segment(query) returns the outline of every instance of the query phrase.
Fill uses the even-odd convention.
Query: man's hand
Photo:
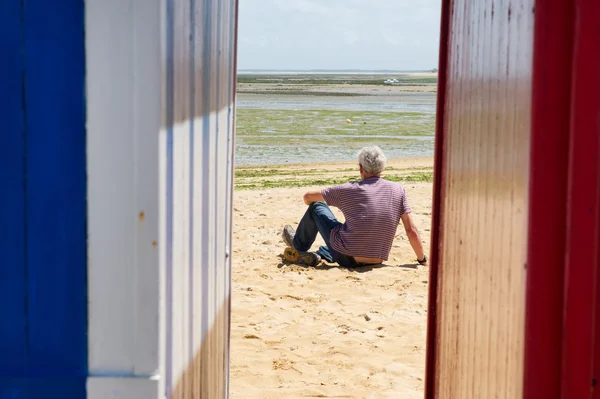
[[[419,235],[417,228],[414,223],[411,217],[410,213],[404,213],[401,217],[407,236],[412,247],[417,257],[417,260],[425,260],[425,255]],[[422,264],[427,264],[427,261]]]
[[[320,201],[324,201],[324,198],[320,191],[310,191],[306,193],[305,193],[303,197],[304,202],[306,205],[310,205],[314,202]]]

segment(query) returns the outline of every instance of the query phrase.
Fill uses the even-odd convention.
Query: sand
[[[231,366],[230,383],[231,397],[239,399],[270,398],[422,398],[424,380],[428,267],[418,265],[403,228],[399,227],[389,260],[382,266],[350,270],[324,263],[314,269],[285,264],[281,257],[284,246],[280,236],[282,225],[289,223],[295,226],[307,208],[302,201],[302,194],[314,186],[257,190],[236,190],[234,196],[234,240],[231,336]],[[432,183],[406,183],[405,187],[425,249],[429,254]],[[431,159],[392,161],[395,168],[412,168],[433,163]],[[353,167],[356,163],[336,164],[335,168]],[[340,211],[333,207],[335,215],[344,220]],[[314,248],[323,242],[319,238]],[[314,163],[304,168],[314,168]]]

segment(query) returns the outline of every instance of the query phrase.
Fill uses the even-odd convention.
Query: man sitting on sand
[[[382,150],[377,146],[363,147],[358,154],[358,159],[361,181],[348,183],[304,194],[304,202],[309,206],[296,231],[289,225],[284,226],[282,235],[283,241],[288,247],[284,252],[285,259],[290,262],[315,267],[323,258],[329,262],[335,262],[344,267],[354,267],[372,264],[380,264],[388,259],[398,224],[402,220],[407,236],[420,264],[427,264],[427,258],[424,253],[418,231],[411,218],[411,212],[405,191],[400,184],[388,181],[380,177],[386,162],[386,158]],[[309,251],[319,232],[326,244],[313,253]],[[338,207],[344,215],[345,220],[343,224],[336,220],[328,205]]]

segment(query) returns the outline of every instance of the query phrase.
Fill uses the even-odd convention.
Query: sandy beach
[[[422,398],[424,379],[428,267],[418,266],[403,229],[399,227],[389,260],[384,265],[349,270],[325,263],[313,268],[285,264],[281,256],[284,246],[279,235],[284,224],[296,225],[306,208],[302,201],[302,194],[309,189],[317,189],[323,186],[237,189],[234,194],[234,230],[231,338],[231,397],[238,399],[261,398],[269,399],[292,398]],[[432,186],[430,182],[409,181],[402,184],[407,191],[414,218],[419,228],[426,252],[429,253]],[[354,162],[329,164],[315,164],[284,166],[293,174],[320,170],[325,181],[357,166]],[[433,160],[428,158],[389,161],[390,174],[410,176],[411,171],[432,167]],[[332,208],[339,220],[344,220],[340,211]],[[318,238],[314,248],[323,242]]]

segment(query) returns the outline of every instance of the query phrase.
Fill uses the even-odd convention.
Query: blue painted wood
[[[27,229],[29,344],[29,373],[51,376],[84,376],[87,372],[86,222],[85,90],[84,13],[83,0],[26,0],[24,4],[25,35],[27,154]]]
[[[2,58],[0,65],[0,119],[2,123],[2,131],[0,148],[0,245],[0,375],[23,373],[26,367],[26,322],[25,303],[26,291],[25,278],[24,203],[25,199],[24,188],[24,135],[22,102],[21,17],[21,1],[1,1],[0,6],[0,51]]]
[[[0,399],[86,399],[86,377],[57,378],[29,378],[7,377],[0,377]]]

